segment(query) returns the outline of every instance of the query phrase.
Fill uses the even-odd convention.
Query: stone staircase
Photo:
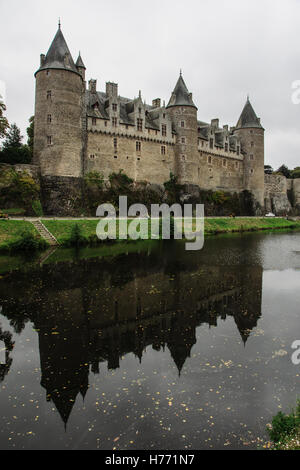
[[[50,246],[55,246],[59,245],[58,241],[56,239],[53,234],[49,231],[41,221],[40,219],[33,219],[29,221],[34,225],[34,226],[41,236],[43,238],[47,241]]]

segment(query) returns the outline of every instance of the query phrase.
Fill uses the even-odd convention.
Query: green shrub
[[[85,175],[84,180],[85,183],[88,188],[96,187],[98,190],[102,190],[103,188],[104,181],[104,177],[102,173],[95,171],[91,171]]]
[[[44,239],[40,238],[38,238],[31,232],[27,230],[21,232],[20,237],[15,241],[10,243],[8,246],[11,251],[36,251],[45,249],[48,247],[48,243]]]
[[[66,244],[70,246],[74,246],[78,247],[78,246],[86,244],[86,238],[83,236],[81,227],[76,222],[76,224],[72,226],[71,233],[69,238],[66,243]]]
[[[283,442],[288,438],[297,433],[297,430],[299,433],[300,423],[300,400],[298,400],[296,410],[294,410],[289,414],[285,414],[280,412],[274,417],[272,421],[271,428],[267,430],[271,440],[276,445]]]
[[[36,216],[40,217],[43,216],[43,211],[42,206],[40,200],[34,200],[32,203],[32,208]]]

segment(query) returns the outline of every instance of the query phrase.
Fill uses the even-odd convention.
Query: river
[[[242,234],[207,238],[203,250],[189,253],[181,241],[150,242],[85,249],[79,251],[59,249],[47,257],[43,255],[40,259],[0,257],[0,449],[156,449],[165,450],[188,449],[255,449],[264,447],[268,438],[266,426],[278,411],[288,412],[300,395],[299,378],[300,366],[292,363],[292,343],[300,337],[300,232]]]

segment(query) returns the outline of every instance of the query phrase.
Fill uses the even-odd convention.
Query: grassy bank
[[[240,232],[277,229],[292,228],[300,228],[300,221],[292,221],[281,218],[240,218],[209,218],[205,219],[205,235],[209,235],[221,233]],[[71,236],[72,229],[77,223],[80,227],[82,236],[86,238],[87,240],[95,236],[98,222],[97,220],[43,220],[43,222],[47,228],[51,231],[60,244],[65,244]],[[195,221],[193,224],[193,231],[196,227]]]
[[[267,230],[289,228],[300,228],[300,221],[291,221],[284,218],[266,218],[262,217],[260,218],[252,217],[246,218],[242,217],[242,218],[237,217],[235,218],[209,218],[205,219],[205,233],[206,235],[222,233],[252,231]]]
[[[41,237],[35,228],[30,222],[21,220],[10,220],[0,219],[0,252],[19,251],[32,251],[40,249],[44,249],[49,245]]]
[[[300,221],[292,221],[281,218],[242,218],[237,217],[235,218],[205,218],[205,234],[206,236],[224,233],[242,232],[253,231],[283,229],[291,229],[300,228]],[[99,220],[72,219],[72,220],[55,220],[43,219],[44,224],[55,237],[61,246],[70,244],[70,239],[76,225],[80,228],[81,241],[83,245],[92,245],[97,244],[98,240],[96,234],[96,228]],[[35,238],[40,239],[39,234],[30,222],[18,220],[0,220],[0,251],[6,251],[21,239],[25,232],[32,234]],[[195,230],[196,226],[195,221],[193,223],[193,230]],[[150,220],[149,222],[149,239],[150,237]],[[117,233],[118,231],[118,222],[117,224]]]

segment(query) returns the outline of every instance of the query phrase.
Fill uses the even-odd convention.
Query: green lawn
[[[283,218],[240,218],[209,218],[205,219],[205,234],[207,235],[219,233],[223,233],[243,231],[248,231],[274,229],[287,228],[293,228],[300,227],[300,221],[295,222],[287,220]],[[88,237],[96,234],[96,228],[99,220],[42,220],[45,225],[53,234],[60,244],[63,244],[69,238],[72,228],[76,223],[80,226],[83,236]],[[196,226],[194,221],[193,226],[193,230],[195,230]]]
[[[283,218],[240,218],[209,218],[205,219],[205,235],[210,235],[220,233],[225,233],[245,231],[268,230],[290,228],[300,228],[300,221],[290,221]],[[62,246],[69,239],[72,229],[75,224],[79,225],[83,236],[87,238],[96,236],[96,228],[99,220],[54,220],[42,219],[45,225],[55,237]],[[31,223],[26,221],[10,220],[0,219],[0,249],[5,249],[8,244],[16,241],[24,230],[28,230],[37,236],[37,231]],[[197,227],[193,221],[193,231]]]
[[[34,227],[30,222],[14,220],[0,219],[0,248],[5,248],[9,243],[17,241],[21,235],[21,233],[25,231],[31,231],[34,235],[38,235],[38,233]]]
[[[240,231],[251,231],[272,229],[289,228],[295,228],[300,227],[300,221],[295,222],[281,218],[240,218],[209,218],[205,219],[205,234],[225,233],[229,232]]]

